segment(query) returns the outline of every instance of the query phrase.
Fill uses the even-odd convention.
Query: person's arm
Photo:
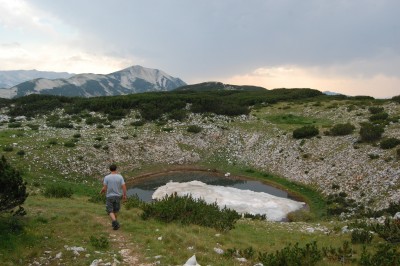
[[[125,200],[127,199],[127,193],[126,184],[123,184],[122,186],[123,194],[122,199]]]
[[[107,190],[107,185],[104,184],[102,190],[101,189],[100,194],[105,194],[105,193]]]

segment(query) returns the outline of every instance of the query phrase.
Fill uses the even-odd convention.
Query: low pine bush
[[[296,139],[311,138],[318,135],[319,133],[319,132],[318,128],[312,125],[308,125],[300,128],[295,129],[293,132],[293,137]]]
[[[67,188],[64,186],[60,184],[52,184],[45,189],[44,193],[45,197],[52,198],[69,198],[72,196],[73,192],[71,188]]]
[[[370,142],[375,141],[381,138],[381,137],[384,132],[384,130],[383,126],[379,125],[375,125],[370,123],[364,123],[361,125],[360,132],[361,141]]]
[[[369,107],[368,109],[371,114],[376,114],[381,113],[385,110],[384,109],[383,107],[371,106],[373,107]]]
[[[194,133],[198,133],[202,131],[202,128],[200,126],[194,125],[190,125],[189,127],[188,125],[187,132]]]
[[[333,126],[328,133],[333,136],[342,136],[351,134],[355,129],[355,126],[349,123],[345,123],[347,124],[338,124]]]
[[[380,143],[380,147],[383,149],[391,149],[395,147],[400,144],[400,140],[396,138],[389,138],[382,140]]]
[[[263,253],[259,253],[258,259],[263,265],[276,266],[286,265],[311,266],[315,265],[323,259],[321,250],[317,246],[316,241],[306,244],[306,247],[299,247],[299,244],[297,243],[293,246],[290,244],[281,250],[279,250],[274,253],[269,253],[267,252]]]
[[[352,244],[367,244],[371,243],[373,236],[369,231],[362,229],[354,229],[351,234],[351,240]]]
[[[192,224],[214,228],[221,231],[227,231],[233,229],[235,222],[241,217],[236,211],[225,208],[220,210],[216,203],[212,204],[207,204],[203,199],[195,199],[191,196],[178,197],[176,194],[164,198],[164,199],[152,202],[142,206],[143,211],[142,216],[144,220],[151,218],[167,223],[175,221],[184,224]]]
[[[105,236],[96,237],[91,235],[90,240],[91,245],[97,249],[107,249],[109,246],[109,241],[107,237]]]

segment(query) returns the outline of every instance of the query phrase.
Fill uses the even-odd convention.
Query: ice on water
[[[201,198],[210,204],[215,203],[221,208],[225,206],[230,209],[235,209],[239,214],[247,213],[255,215],[257,214],[266,215],[268,221],[280,221],[286,218],[287,214],[293,211],[299,210],[305,206],[305,203],[279,197],[263,192],[256,192],[248,190],[242,190],[230,187],[208,185],[199,181],[192,181],[183,183],[175,182],[170,182],[165,185],[158,188],[154,193],[152,197],[154,199],[162,199],[167,195],[171,195],[175,193],[179,196],[183,196],[191,194],[193,198],[197,199]]]

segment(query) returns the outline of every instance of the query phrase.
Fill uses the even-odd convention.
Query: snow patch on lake
[[[256,192],[248,190],[242,190],[230,187],[208,185],[199,181],[192,181],[183,183],[175,182],[170,182],[165,185],[160,187],[153,193],[152,198],[155,199],[160,200],[167,195],[171,195],[175,193],[179,196],[185,196],[190,194],[194,199],[203,199],[209,204],[216,203],[221,208],[225,207],[235,210],[241,214],[247,213],[255,215],[258,214],[263,215],[264,213],[269,221],[280,221],[286,218],[287,214],[305,207],[305,203],[275,196],[262,192]]]

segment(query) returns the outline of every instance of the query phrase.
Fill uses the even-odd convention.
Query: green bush
[[[364,245],[360,258],[359,265],[364,266],[383,266],[400,265],[400,252],[395,248],[397,247],[386,243],[384,244],[379,244],[379,245],[375,254],[370,254],[372,253],[367,252],[366,248]]]
[[[33,130],[38,130],[40,126],[36,124],[27,124],[27,126]]]
[[[391,100],[395,102],[400,103],[400,95],[392,97],[392,99]]]
[[[144,120],[140,120],[132,122],[131,121],[131,125],[134,126],[139,127],[137,126],[142,126],[146,123],[145,122]]]
[[[73,138],[81,138],[81,134],[79,133],[77,133],[73,135]]]
[[[383,121],[387,119],[388,119],[389,116],[388,113],[383,112],[381,113],[374,114],[369,117],[369,120],[372,122]]]
[[[17,155],[21,156],[21,157],[25,155],[25,151],[23,150],[19,150],[17,153]]]
[[[373,107],[369,107],[368,109],[371,114],[378,114],[383,112],[385,110],[383,109],[385,108],[381,107],[371,106]]]
[[[305,247],[299,247],[299,244],[297,243],[293,246],[290,244],[282,249],[272,253],[264,252],[266,253],[259,253],[258,259],[263,265],[274,266],[280,266],[285,265],[292,266],[311,266],[315,265],[322,260],[322,253],[320,249],[319,250],[315,241],[311,243],[307,243]]]
[[[105,236],[96,237],[91,235],[90,240],[91,245],[97,249],[107,249],[109,246],[109,241],[107,237]]]
[[[51,145],[57,145],[58,143],[59,142],[55,139],[50,139],[48,143]]]
[[[124,205],[128,210],[134,208],[142,208],[146,203],[141,200],[137,194],[134,195],[129,197],[125,203]]]
[[[52,198],[69,198],[72,196],[73,192],[71,188],[68,188],[60,184],[53,184],[47,187],[46,188],[44,192],[45,197]]]
[[[384,129],[383,126],[379,125],[375,125],[370,123],[364,123],[361,125],[360,132],[360,136],[362,141],[369,142],[375,141],[381,138],[382,134],[384,133]]]
[[[374,231],[381,237],[387,241],[391,243],[400,243],[400,221],[388,218],[387,218],[384,223],[385,224],[379,224],[379,223],[372,225],[372,230]]]
[[[92,145],[94,146],[93,147],[97,149],[101,148],[102,145],[100,143],[96,143]]]
[[[18,128],[22,126],[22,123],[20,122],[11,122],[13,123],[9,123],[8,126],[10,128]]]
[[[75,141],[68,141],[64,143],[64,146],[67,147],[71,148],[76,146],[76,145]]]
[[[194,133],[198,133],[202,131],[202,127],[195,125],[189,125],[187,129],[187,132]]]
[[[389,138],[382,140],[380,144],[380,147],[383,149],[391,149],[395,147],[400,144],[400,140],[396,138]]]
[[[362,229],[354,229],[351,234],[351,240],[352,244],[367,244],[371,243],[373,236],[369,231]]]
[[[211,227],[221,231],[227,231],[234,228],[234,223],[241,217],[236,211],[225,208],[220,210],[216,203],[212,204],[208,204],[202,199],[195,200],[190,196],[179,197],[175,194],[164,198],[164,199],[149,203],[142,206],[143,211],[142,218],[145,219],[153,218],[163,222],[171,222],[175,221],[184,224],[193,224],[207,227]]]
[[[311,138],[318,135],[319,133],[319,129],[312,125],[307,125],[300,128],[295,129],[293,132],[293,137],[297,139],[307,138]]]
[[[330,129],[329,134],[329,135],[336,136],[342,136],[351,134],[355,129],[355,126],[349,123],[345,123],[347,124],[339,124],[335,125]]]
[[[4,146],[3,149],[3,151],[8,152],[10,152],[14,150],[15,149],[11,146]]]

